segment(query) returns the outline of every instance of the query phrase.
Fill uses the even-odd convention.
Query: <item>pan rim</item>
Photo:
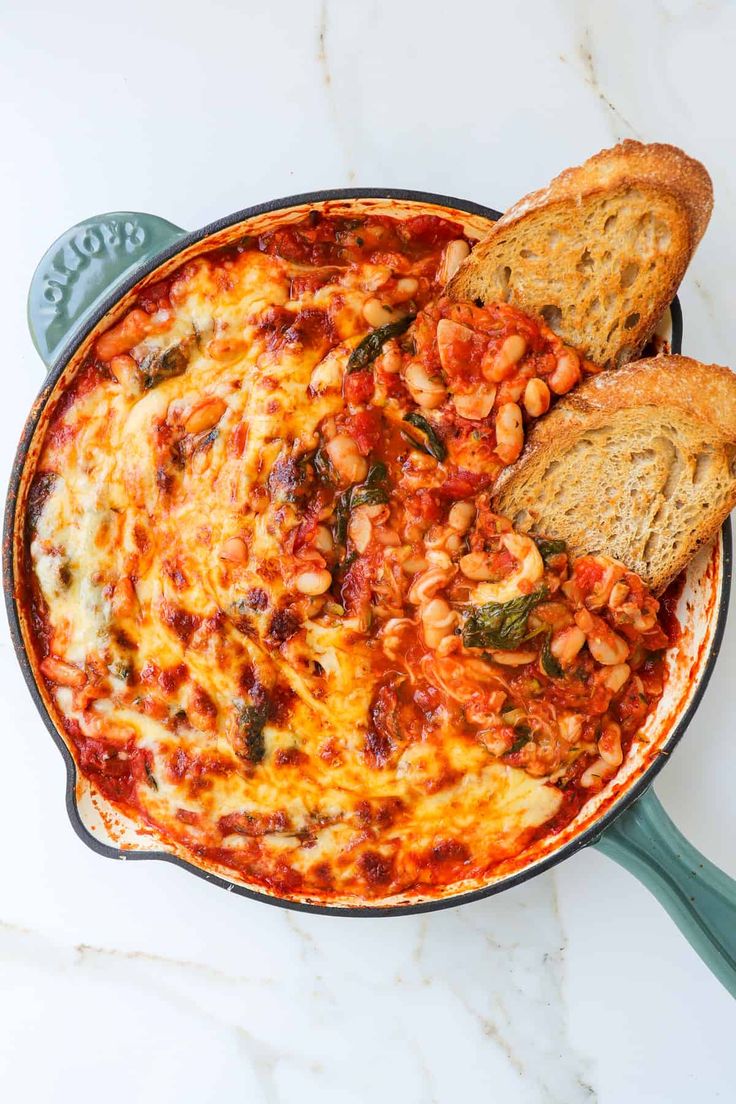
[[[5,603],[13,646],[33,701],[66,764],[66,809],[74,831],[91,850],[106,857],[126,861],[154,860],[172,863],[202,879],[239,896],[295,911],[323,915],[371,918],[420,914],[464,905],[494,895],[543,873],[598,839],[610,824],[638,799],[663,767],[669,756],[658,755],[598,818],[551,853],[490,884],[434,899],[391,905],[332,905],[280,897],[232,881],[167,851],[127,850],[111,846],[94,837],[83,822],[76,798],[77,764],[44,703],[24,641],[16,599],[15,540],[18,494],[33,436],[58,379],[89,334],[126,294],[164,263],[215,234],[259,215],[283,211],[306,204],[355,199],[387,199],[436,205],[496,220],[501,212],[475,202],[423,191],[387,188],[352,188],[313,191],[271,200],[227,215],[177,240],[131,271],[130,275],[104,295],[86,321],[71,333],[49,370],[25,424],[12,466],[4,518],[3,545],[3,576]],[[721,528],[720,591],[714,632],[695,690],[667,738],[668,753],[679,743],[700,703],[717,660],[725,631],[732,576],[732,538],[729,518]],[[683,325],[680,303],[676,296],[671,303],[673,352],[680,353]]]

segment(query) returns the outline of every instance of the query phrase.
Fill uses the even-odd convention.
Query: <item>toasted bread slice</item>
[[[704,167],[674,146],[625,141],[560,174],[546,189],[530,194],[506,212],[460,267],[446,288],[451,298],[511,302],[531,314],[541,315],[557,333],[602,367],[619,366],[640,354],[674,295],[708,223],[713,205],[712,181]]]
[[[701,363],[682,356],[658,356],[592,378],[562,400],[532,428],[520,460],[502,474],[494,492],[494,509],[510,518],[516,528],[566,541],[571,554],[606,553],[636,571],[657,594],[675,578],[699,547],[715,533],[736,503],[736,375],[726,368]]]

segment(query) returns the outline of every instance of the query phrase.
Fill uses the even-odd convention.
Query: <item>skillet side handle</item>
[[[36,269],[31,282],[28,299],[28,324],[34,344],[45,365],[50,368],[59,352],[72,333],[86,321],[103,298],[137,268],[186,235],[184,230],[157,216],[135,212],[114,212],[93,217],[72,227],[59,237],[47,251]]]
[[[631,872],[649,889],[664,907],[694,949],[732,996],[736,996],[736,882],[719,869],[689,843],[667,815],[651,788],[612,824],[594,844],[597,848]]]

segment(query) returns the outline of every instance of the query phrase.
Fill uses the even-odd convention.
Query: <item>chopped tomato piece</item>
[[[373,374],[369,369],[349,374],[345,379],[343,389],[344,396],[347,402],[353,405],[357,405],[368,402],[372,398],[375,387]]]
[[[459,223],[434,216],[420,215],[406,220],[401,224],[402,232],[408,239],[427,245],[438,245],[464,236],[464,229]]]
[[[439,495],[447,499],[461,498],[475,494],[491,482],[491,477],[486,473],[469,471],[458,467],[437,489]]]
[[[381,411],[375,408],[371,408],[352,415],[348,420],[348,431],[355,441],[362,455],[367,456],[376,448],[381,439]]]
[[[346,573],[342,584],[341,593],[342,602],[346,610],[351,614],[359,615],[369,608],[371,595],[369,563],[362,559],[357,559],[351,564]]]
[[[573,568],[573,575],[575,581],[583,593],[587,594],[591,593],[604,576],[604,567],[600,564],[590,557],[580,557],[575,562]]]

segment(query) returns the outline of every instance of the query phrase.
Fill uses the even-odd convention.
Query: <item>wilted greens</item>
[[[552,678],[562,678],[564,673],[562,668],[559,662],[551,652],[550,646],[551,634],[547,633],[541,654],[541,664],[542,668],[547,675]]]
[[[532,733],[530,728],[525,725],[518,725],[515,730],[518,734],[511,746],[505,754],[510,755],[516,753],[532,739]]]
[[[361,370],[367,367],[381,354],[383,346],[388,340],[404,333],[416,316],[411,314],[376,329],[367,335],[352,352],[348,360],[346,368],[346,374]]]
[[[162,351],[158,351],[147,354],[138,366],[144,389],[149,390],[157,386],[165,380],[182,375],[187,369],[189,357],[184,345],[179,344]]]
[[[511,650],[537,633],[528,633],[528,619],[531,612],[547,595],[546,588],[542,588],[527,595],[523,595],[504,603],[489,603],[473,608],[467,613],[462,635],[464,646],[472,648],[492,648],[500,650]]]
[[[337,543],[344,544],[346,539],[348,522],[351,511],[359,506],[366,505],[386,504],[389,500],[388,493],[382,485],[387,477],[387,469],[385,464],[379,461],[372,465],[363,483],[352,486],[337,497],[334,509],[334,536]]]
[[[550,540],[542,538],[535,538],[535,542],[542,558],[546,562],[555,555],[566,552],[567,546],[565,540]]]
[[[269,707],[267,702],[259,705],[245,704],[241,702],[236,702],[237,713],[238,745],[237,753],[242,758],[254,765],[262,761],[265,755],[265,742],[263,730],[268,719]]]
[[[440,462],[446,460],[447,452],[444,443],[424,416],[415,411],[405,415],[403,420],[414,428],[415,432],[402,431],[405,438],[422,451],[432,456]]]

